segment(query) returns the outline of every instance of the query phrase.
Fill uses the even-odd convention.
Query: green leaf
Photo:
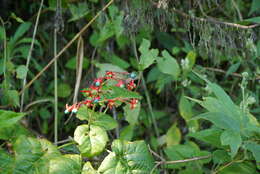
[[[25,65],[21,65],[17,67],[16,72],[16,77],[19,79],[24,79],[26,77],[28,69]]]
[[[159,53],[158,49],[149,49],[151,45],[150,41],[145,39],[144,38],[139,48],[139,50],[141,53],[139,65],[140,65],[140,70],[143,70],[147,68],[154,63],[155,59],[156,60]]]
[[[126,126],[123,128],[122,129],[120,132],[120,139],[123,140],[131,141],[133,137],[135,128],[135,125],[129,125],[127,126]]]
[[[72,15],[72,17],[67,21],[70,22],[75,21],[80,19],[86,16],[90,11],[86,2],[81,2],[76,4],[70,3],[68,6],[70,11]]]
[[[258,0],[253,0],[251,6],[250,13],[249,11],[249,16],[253,13],[260,9],[260,1]]]
[[[129,173],[134,174],[150,174],[151,171],[154,165],[154,161],[144,141],[140,141],[130,142],[119,140],[115,140],[112,145],[112,148],[113,152],[110,152],[106,158],[103,161],[97,171],[101,174],[125,174]]]
[[[51,159],[49,163],[49,173],[52,174],[80,174],[81,172],[81,157],[78,155],[66,155],[62,156],[58,156]]]
[[[220,136],[223,131],[220,129],[215,128],[211,128],[209,129],[208,129],[192,133],[189,133],[188,136],[192,137],[198,140],[202,141],[211,145],[215,147],[221,147]]]
[[[76,63],[76,57],[71,57],[73,58],[69,59],[65,65],[65,67],[72,70],[76,70],[77,66],[76,68],[77,61]],[[83,62],[83,66],[82,64],[83,69],[87,69],[89,66],[89,59],[85,57],[84,56]]]
[[[133,109],[131,109],[129,104],[127,104],[124,108],[124,113],[126,120],[129,124],[134,125],[138,123],[138,119],[140,111],[140,102],[138,102],[136,107]]]
[[[185,59],[187,59],[189,63],[188,66],[189,64],[189,70],[191,70],[194,65],[196,61],[197,56],[196,52],[192,51],[189,51],[188,54],[187,54]]]
[[[208,112],[199,115],[193,118],[196,119],[203,119],[207,120],[211,122],[216,126],[219,128],[224,129],[236,131],[239,131],[240,129],[239,124],[237,124],[237,121],[232,118],[231,118],[224,113],[218,112]]]
[[[44,139],[39,139],[22,136],[20,136],[17,140],[14,145],[15,157],[15,165],[13,174],[23,174],[46,173],[46,169],[48,169],[50,163],[50,159],[61,155],[57,148],[48,141]]]
[[[25,117],[25,113],[18,113],[10,111],[2,110],[0,110],[0,128],[9,127],[13,125],[19,121],[24,115]]]
[[[106,130],[111,130],[117,127],[118,127],[118,123],[110,116],[106,114],[98,114],[97,119],[96,117],[92,123],[92,125],[100,126],[101,127],[105,129]]]
[[[176,60],[165,50],[162,53],[163,57],[161,58],[157,58],[157,65],[159,70],[164,73],[167,74],[171,75],[176,81],[177,79],[180,74],[180,68]]]
[[[166,134],[166,140],[167,146],[176,145],[180,143],[181,139],[181,133],[179,129],[176,124],[173,124],[168,130]]]
[[[2,149],[0,147],[0,173],[3,174],[12,174],[13,172],[14,158],[12,157],[6,152]]]
[[[87,107],[88,106],[82,106],[77,113],[76,117],[80,119],[81,120],[85,120],[89,121],[91,125],[94,125],[99,126],[105,129],[106,130],[111,130],[117,127],[118,125],[116,121],[110,116],[109,115],[97,112],[95,112]],[[92,118],[91,119],[91,120],[88,119]]]
[[[260,161],[260,145],[254,142],[249,142],[251,143],[247,143],[245,147],[247,149],[252,152],[253,155],[257,163],[259,163]]]
[[[179,112],[182,117],[188,125],[189,131],[191,132],[195,132],[197,129],[198,131],[199,125],[197,120],[192,120],[192,118],[194,114],[192,110],[192,106],[189,100],[185,98],[185,97],[182,93],[181,99],[180,97],[179,108]]]
[[[241,163],[233,163],[230,165],[224,168],[222,169],[224,170],[219,171],[218,174],[256,174],[260,173],[256,171],[256,168],[254,164],[249,162],[245,162]]]
[[[69,96],[70,94],[71,96],[71,88],[68,84],[64,83],[62,83],[58,85],[58,97],[65,98]]]
[[[98,174],[98,173],[92,166],[90,162],[86,162],[83,167],[82,172],[81,174]]]
[[[240,133],[238,132],[233,131],[229,130],[225,130],[221,135],[221,137],[220,137],[222,145],[229,145],[231,149],[231,153],[230,154],[232,158],[236,155],[238,150],[242,143],[242,141]]]
[[[1,127],[0,125],[0,139],[7,140],[13,142],[20,136],[22,135],[31,136],[30,132],[23,126],[17,122],[17,123],[11,125],[7,127]],[[1,118],[1,114],[0,116]]]
[[[180,145],[175,145],[169,146],[164,149],[164,151],[169,159],[170,160],[182,160],[195,157],[196,156],[206,156],[210,154],[209,152],[204,151],[200,151],[198,147],[193,143],[188,143],[190,144]],[[171,168],[174,169],[189,165],[189,163],[194,164],[194,160],[193,162],[191,161],[192,162],[183,163],[168,165],[167,168]],[[200,160],[196,161],[196,163],[201,165],[210,161],[210,157],[209,159]]]
[[[17,40],[18,42],[18,39],[24,35],[29,29],[31,25],[32,24],[28,22],[24,22],[26,23],[22,23],[21,26],[20,24],[14,35],[11,39],[11,41],[10,41],[13,46],[14,46],[13,43],[14,45]]]
[[[126,89],[115,86],[109,86],[109,89],[107,94],[105,94],[106,99],[110,99],[121,98],[127,99],[127,98],[129,99],[134,98],[139,99],[143,98],[136,92],[130,91]]]
[[[7,90],[3,92],[5,93],[4,94],[2,98],[1,99],[3,103],[13,106],[18,107],[16,106],[20,106],[19,95],[18,91],[14,90]]]
[[[247,19],[245,19],[245,21],[255,23],[260,23],[260,16],[256,17],[254,17]]]
[[[213,152],[212,156],[214,164],[221,164],[226,163],[232,160],[228,153],[226,151],[222,150],[217,150]]]
[[[78,143],[78,147],[83,156],[90,157],[96,156],[97,155],[101,153],[104,149],[108,140],[108,137],[106,132],[102,127],[91,125],[82,125],[77,127],[74,133],[74,140]]]

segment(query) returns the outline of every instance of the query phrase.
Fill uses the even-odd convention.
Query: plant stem
[[[57,74],[57,60],[55,60],[54,65],[54,96],[55,94],[54,109],[55,113],[54,120],[54,143],[57,144],[58,140],[58,93],[57,88],[58,86],[57,77],[58,79]],[[57,52],[57,30],[55,27],[54,32],[54,56],[56,56]]]
[[[35,38],[37,31],[39,20],[39,19],[41,12],[44,0],[41,0],[41,2],[38,12],[35,25],[34,29],[33,34],[32,40],[29,52],[28,53],[26,65],[27,71],[25,73],[25,77],[23,81],[23,85],[22,88],[24,88],[26,84],[27,80],[26,81],[29,68],[30,61],[34,45],[35,39]],[[20,112],[24,111],[23,110],[24,98],[24,91],[25,93],[24,89],[21,94],[21,97]]]

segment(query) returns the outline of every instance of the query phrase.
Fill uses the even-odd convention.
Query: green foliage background
[[[41,11],[35,41],[33,35],[40,1],[2,1],[0,36],[0,173],[69,173],[96,174],[153,173],[169,173],[190,174],[195,172],[199,174],[210,173],[231,174],[236,173],[251,174],[258,173],[260,169],[260,129],[259,125],[260,113],[260,31],[260,0],[200,0],[196,1],[160,0],[116,0],[104,11],[100,11],[109,1],[103,0],[45,0]],[[68,121],[68,116],[63,113],[66,103],[73,103],[76,80],[81,70],[80,89],[86,88],[94,78],[103,74],[106,70],[115,71],[139,72],[138,91],[140,95],[117,91],[116,95],[132,98],[142,98],[136,110],[131,110],[127,105],[117,110],[115,115],[112,111],[102,115],[95,115],[95,121],[89,125],[89,116],[82,110]],[[99,12],[100,15],[81,36],[78,43],[73,43],[61,56],[57,61],[58,103],[54,97],[55,93],[54,66],[49,67],[29,88],[25,90],[23,104],[20,93],[25,77],[29,83],[54,57],[54,47],[59,51]],[[173,161],[191,159],[196,157],[207,157],[200,160],[178,163]],[[53,144],[56,125],[58,133],[58,145]],[[57,126],[54,119],[56,103],[58,108]],[[34,40],[34,49],[30,52],[30,44]],[[26,65],[29,52],[32,60]],[[81,100],[83,96],[77,95],[76,99]],[[56,31],[57,40],[53,39]],[[78,65],[82,59],[82,66]]]

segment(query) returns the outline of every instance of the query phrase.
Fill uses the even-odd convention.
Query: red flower
[[[107,71],[105,77],[105,79],[113,79],[115,77],[115,73],[111,71]]]
[[[123,80],[119,80],[117,84],[115,86],[122,88],[126,87],[125,86],[124,81]]]
[[[67,104],[66,103],[66,107],[65,114],[66,114],[70,112],[76,113],[77,112],[79,107],[80,107],[80,104],[74,103],[76,104],[74,104],[70,106]]]
[[[95,86],[91,85],[90,87],[91,91],[92,94],[96,94],[100,92],[100,87],[99,86]]]
[[[91,91],[89,90],[81,90],[80,92],[87,94],[85,95],[87,96],[91,96]]]
[[[130,102],[130,109],[134,109],[137,105],[138,101],[138,99],[131,99]]]
[[[84,101],[83,104],[84,104],[88,107],[92,107],[93,106],[92,102],[93,101],[88,99]]]
[[[93,103],[98,103],[99,102],[101,97],[99,96],[98,96],[93,99]]]
[[[108,99],[108,103],[107,105],[111,110],[115,104],[115,100],[111,99]]]
[[[134,90],[132,89],[136,88],[136,83],[135,85],[134,80],[131,80],[127,85],[127,89],[130,90]]]

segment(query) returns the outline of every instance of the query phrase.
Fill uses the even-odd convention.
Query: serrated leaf
[[[3,174],[12,174],[13,172],[14,158],[12,157],[6,152],[2,149],[0,147],[0,173]]]
[[[4,90],[4,94],[3,97],[0,98],[2,101],[2,102],[10,105],[15,107],[20,106],[19,96],[18,91],[14,90],[6,90],[5,92]]]
[[[55,157],[50,160],[49,169],[49,173],[52,174],[80,174],[81,172],[81,157],[78,155],[65,155],[63,156],[59,156]]]
[[[176,124],[173,124],[168,130],[166,134],[166,142],[167,146],[176,145],[180,143],[181,137],[181,133],[179,129]]]
[[[77,113],[76,117],[80,119],[81,120],[85,120],[89,121],[90,117],[91,118],[91,122],[90,120],[91,125],[94,125],[99,126],[105,129],[106,130],[111,130],[117,127],[118,125],[116,121],[110,116],[109,115],[97,112],[95,112],[87,107],[88,106],[82,106]]]
[[[141,99],[142,97],[136,92],[130,91],[126,89],[115,86],[109,86],[109,91],[106,95],[106,98],[109,99],[122,98],[126,99],[126,98],[130,99],[132,98]]]
[[[140,65],[140,70],[143,70],[147,68],[154,63],[155,59],[156,60],[159,53],[158,49],[150,49],[151,44],[149,40],[143,39],[143,40],[139,48],[139,50],[141,53],[139,65]]]
[[[16,141],[14,145],[15,157],[15,165],[13,174],[22,174],[27,173],[25,174],[42,173],[46,173],[46,169],[48,169],[50,159],[57,157],[61,155],[57,148],[48,141],[44,139],[39,139],[22,136],[20,136]]]
[[[127,104],[124,108],[124,113],[126,120],[129,124],[134,125],[138,123],[138,119],[140,111],[140,102],[138,102],[135,108],[131,109],[129,104]]]
[[[187,135],[196,139],[204,142],[216,147],[221,147],[220,136],[223,131],[220,129],[215,128],[212,128],[208,129],[192,133],[190,133]]]
[[[21,65],[17,67],[16,72],[16,77],[19,79],[24,79],[26,77],[28,69],[25,65]]]
[[[103,161],[97,171],[101,173],[99,174],[124,174],[128,173],[135,174],[150,174],[151,171],[154,165],[154,161],[144,141],[140,141],[130,142],[119,140],[115,140],[112,145],[112,150],[114,151],[109,153],[109,154]]]
[[[220,138],[222,145],[229,145],[231,149],[231,153],[230,154],[232,158],[235,156],[238,150],[242,143],[242,139],[240,133],[238,132],[233,131],[229,130],[225,130],[221,135]]]
[[[218,112],[208,112],[201,114],[193,118],[196,119],[203,119],[207,120],[211,122],[216,126],[219,128],[224,129],[236,131],[239,131],[240,129],[240,125],[236,123],[238,122],[232,118],[231,118],[224,113]]]
[[[164,73],[167,74],[171,75],[176,81],[180,73],[180,69],[179,65],[175,59],[165,50],[162,52],[163,57],[161,58],[157,58],[157,65],[159,70]]]
[[[25,113],[18,113],[10,111],[4,110],[0,110],[0,128],[10,127],[11,126],[18,122],[24,115],[25,117]]]
[[[96,156],[97,155],[101,153],[104,149],[108,140],[108,137],[106,132],[102,127],[91,125],[81,125],[77,127],[74,133],[74,140],[78,143],[78,147],[83,156],[90,157]]]

